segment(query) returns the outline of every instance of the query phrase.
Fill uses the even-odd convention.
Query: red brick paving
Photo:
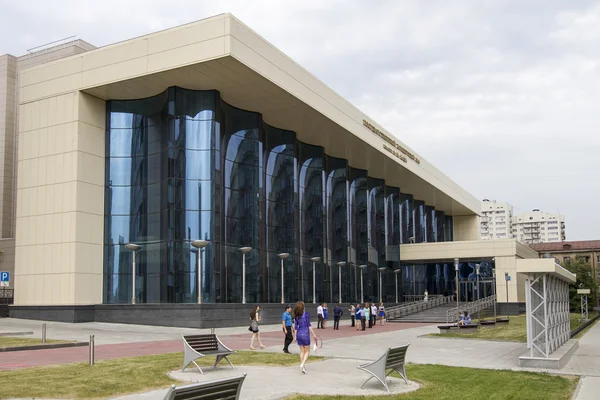
[[[38,366],[68,364],[74,362],[88,362],[89,353],[89,347],[74,347],[68,348],[6,352],[0,353],[0,370],[13,370]],[[95,346],[95,360],[102,360],[134,356],[151,355],[182,351],[182,340],[167,340],[161,341],[100,345]],[[339,330],[333,330],[331,321],[326,329],[315,329],[315,333],[319,335],[324,341],[347,337],[351,337],[381,332],[386,332],[430,325],[430,324],[389,323],[382,327],[379,323],[373,328],[362,331],[357,331],[349,326],[348,321],[343,321]],[[235,350],[244,350],[249,348],[251,336],[249,332],[242,334],[219,336],[225,345]],[[265,346],[283,345],[283,332],[261,332],[261,340]],[[259,345],[255,343],[255,348]]]

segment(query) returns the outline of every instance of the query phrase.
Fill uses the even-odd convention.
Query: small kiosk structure
[[[569,284],[576,282],[576,275],[565,269],[552,258],[543,258],[539,259],[527,259],[517,260],[517,273],[525,275],[526,318],[527,322],[527,344],[528,352],[519,357],[519,366],[524,367],[547,368],[560,368],[566,364],[570,356],[576,350],[578,342],[570,339]]]

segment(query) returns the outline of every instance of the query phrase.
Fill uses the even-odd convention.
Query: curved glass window
[[[198,91],[173,87],[147,99],[107,101],[104,243],[104,303],[130,303],[133,279],[138,303],[189,303],[204,302],[259,303],[293,302],[297,300],[327,302],[360,300],[362,275],[364,301],[378,301],[380,289],[385,302],[395,301],[395,277],[390,270],[402,268],[400,293],[421,293],[426,286],[438,291],[450,285],[447,266],[399,266],[399,243],[452,240],[452,217],[425,205],[379,179],[369,177],[368,171],[354,168],[344,159],[328,156],[322,147],[300,142],[294,132],[267,125],[259,113],[240,109],[223,102],[217,90]],[[209,241],[208,245],[200,250],[191,245],[196,240]],[[142,249],[134,253],[125,247],[132,242]],[[380,288],[378,268],[386,267]],[[251,247],[247,253],[240,253],[241,247]],[[290,253],[283,261],[283,271],[281,253]]]

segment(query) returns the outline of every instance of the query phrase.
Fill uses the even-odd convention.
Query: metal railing
[[[452,296],[439,296],[439,295],[432,298],[431,297],[426,301],[422,301],[412,302],[396,306],[390,309],[386,309],[386,319],[391,319],[400,318],[412,314],[436,307],[446,304],[453,301],[454,297]]]
[[[458,312],[466,311],[471,315],[487,308],[493,306],[496,301],[496,295],[493,295],[480,299],[470,303],[463,304],[458,307],[455,307],[447,311],[446,319],[447,323],[457,322],[458,318]]]
[[[423,295],[404,295],[403,298],[404,298],[404,302],[411,302],[424,301],[425,296]],[[443,297],[443,295],[428,295],[428,300],[432,300],[434,298]]]

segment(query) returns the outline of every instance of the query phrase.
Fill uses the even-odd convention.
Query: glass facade
[[[441,282],[448,271],[443,267],[435,267],[435,272],[399,264],[399,243],[452,240],[452,221],[450,217],[362,170],[354,168],[344,159],[328,156],[323,148],[299,141],[295,133],[266,124],[259,113],[239,109],[223,102],[218,91],[195,91],[174,87],[148,99],[107,101],[104,267],[104,303],[130,303],[135,256],[136,303],[195,303],[199,292],[198,275],[201,270],[202,301],[209,303],[242,303],[243,265],[245,260],[245,297],[248,302],[281,302],[282,252],[290,255],[283,260],[284,295],[286,303],[300,300],[313,301],[360,301],[361,283],[365,301],[377,301],[381,290],[384,301],[391,302],[395,299],[395,269],[402,268],[401,292],[409,293],[429,287],[428,275]],[[210,243],[200,250],[190,245],[199,238]],[[142,250],[133,253],[124,246],[129,243],[139,244]],[[253,248],[245,256],[238,250],[242,247]],[[436,283],[430,293],[446,287]]]

